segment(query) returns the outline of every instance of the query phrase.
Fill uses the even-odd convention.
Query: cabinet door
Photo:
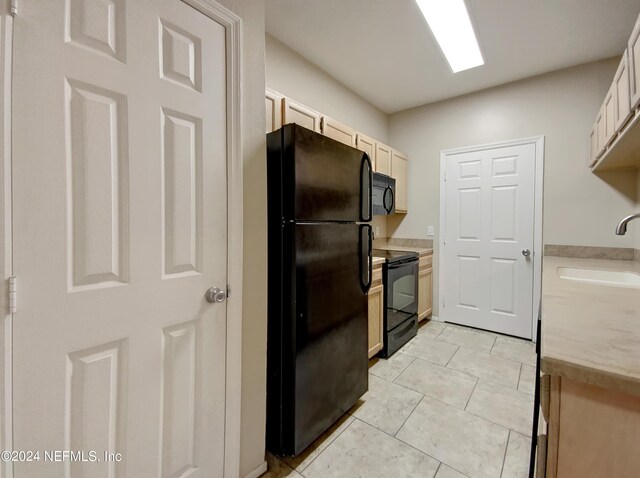
[[[633,110],[640,102],[640,17],[639,17],[633,29],[628,45],[629,75],[630,83],[631,109]]]
[[[368,357],[371,358],[383,348],[383,318],[384,306],[383,285],[381,284],[374,287],[371,287],[368,294]]]
[[[376,160],[376,165],[375,172],[384,174],[389,175],[391,174],[391,148],[383,143],[376,142],[375,152]]]
[[[360,133],[357,133],[356,138],[356,148],[367,153],[371,161],[373,170],[377,172],[376,165],[375,155],[376,151],[376,141],[369,137]]]
[[[269,133],[278,129],[282,126],[282,104],[283,96],[274,91],[267,89],[265,93],[266,117],[266,133]]]
[[[604,113],[605,135],[604,143],[607,147],[611,142],[615,135],[615,107],[617,99],[617,91],[614,84],[612,84],[605,98],[604,105]]]
[[[432,256],[428,256],[420,259],[419,279],[418,290],[418,319],[421,320],[426,319],[432,312]]]
[[[604,104],[603,104],[596,118],[597,149],[598,153],[597,154],[598,159],[601,156],[605,149],[606,143],[606,138],[605,121]]]
[[[392,150],[391,172],[390,176],[396,180],[395,199],[395,212],[406,213],[408,209],[407,178],[408,158],[398,151]]]
[[[625,124],[631,113],[630,104],[629,77],[628,57],[626,49],[614,77],[614,86],[616,98],[615,109],[614,113],[615,121],[614,127],[617,132],[619,132]]]
[[[348,126],[341,123],[327,116],[323,116],[321,124],[322,124],[321,130],[323,135],[327,136],[349,146],[355,147],[356,143],[356,134],[354,130]]]
[[[321,118],[320,114],[288,98],[284,98],[283,103],[283,124],[295,123],[306,128],[321,133]]]
[[[597,123],[594,123],[590,135],[590,148],[589,163],[589,167],[591,167],[596,163],[598,154],[598,148],[597,127]]]

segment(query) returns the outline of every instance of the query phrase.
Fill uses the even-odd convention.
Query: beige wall
[[[640,219],[636,219],[632,225],[633,229],[631,229],[635,235],[635,249],[640,250]],[[638,170],[637,175],[637,196],[636,203],[635,212],[640,212],[640,170]]]
[[[349,89],[312,63],[272,36],[266,34],[266,85],[270,88],[283,94],[307,106],[350,126],[363,133],[385,142],[388,138],[388,119],[387,115]]]
[[[389,119],[389,142],[409,154],[409,212],[405,217],[397,216],[388,220],[388,231],[391,237],[427,238],[427,225],[435,226],[434,242],[437,248],[439,221],[440,150],[540,135],[545,135],[544,243],[626,247],[633,247],[635,243],[634,233],[621,237],[614,234],[615,225],[622,216],[634,210],[637,199],[635,174],[627,172],[608,174],[602,179],[591,173],[587,167],[589,133],[596,114],[611,83],[618,61],[613,59],[563,70],[394,114]],[[437,279],[434,283],[434,315],[438,315],[437,304]],[[438,266],[436,249],[435,261],[436,275]]]
[[[265,33],[264,28],[265,0],[220,0],[222,4],[233,11],[242,18],[243,48],[242,133],[243,151],[244,223],[243,313],[241,431],[240,476],[245,476],[260,466],[264,462],[265,442],[266,392],[266,175],[266,145],[264,128],[265,120],[264,91],[265,87],[264,74]]]

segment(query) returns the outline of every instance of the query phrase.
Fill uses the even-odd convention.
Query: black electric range
[[[384,302],[384,342],[381,356],[387,358],[391,356],[401,347],[417,334],[418,314],[418,273],[419,255],[414,252],[374,249],[372,255],[386,259],[383,266]]]

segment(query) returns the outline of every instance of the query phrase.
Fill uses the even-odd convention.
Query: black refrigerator
[[[354,405],[368,389],[368,292],[371,282],[372,262],[371,205],[371,162],[365,153],[295,124],[289,124],[267,135],[268,220],[268,333],[267,356],[267,449],[275,454],[293,456],[300,453]]]

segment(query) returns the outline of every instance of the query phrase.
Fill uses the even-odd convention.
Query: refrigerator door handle
[[[372,221],[372,202],[371,198],[372,192],[372,165],[369,156],[365,153],[363,153],[360,175],[360,197],[361,211],[360,213],[362,221]]]
[[[373,259],[372,252],[372,227],[369,225],[360,225],[359,242],[359,257],[360,271],[359,278],[361,287],[364,293],[367,294],[371,286],[372,280],[372,263]]]

